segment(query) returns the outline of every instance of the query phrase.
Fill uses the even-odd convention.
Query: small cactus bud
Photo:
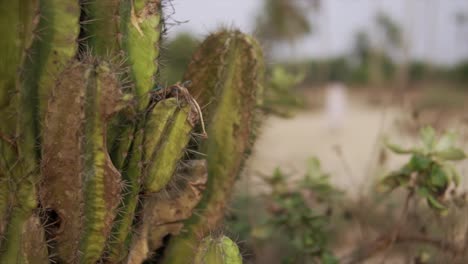
[[[195,256],[194,264],[242,264],[242,257],[236,244],[229,238],[225,236],[223,236],[216,238],[209,236],[202,240],[199,246],[196,251]]]

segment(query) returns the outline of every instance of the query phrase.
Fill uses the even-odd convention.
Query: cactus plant
[[[262,53],[254,39],[235,30],[222,30],[209,36],[194,56],[184,79],[191,81],[191,86],[178,84],[163,88],[158,81],[158,60],[163,29],[162,0],[105,0],[99,1],[19,0],[0,3],[0,32],[5,38],[0,44],[0,114],[2,118],[0,126],[0,263],[140,263],[149,258],[162,263],[189,263],[195,260],[198,249],[207,243],[205,237],[214,229],[219,228],[232,186],[250,149],[258,122],[257,107],[261,102]]]

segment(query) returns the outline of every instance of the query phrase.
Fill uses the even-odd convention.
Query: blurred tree
[[[311,25],[307,17],[306,9],[304,9],[299,1],[281,0],[265,0],[264,5],[260,14],[257,18],[257,22],[256,28],[259,37],[263,42],[272,41],[287,41],[291,42],[311,32],[312,30]]]
[[[378,38],[378,46],[372,50],[370,58],[369,67],[370,72],[369,77],[372,84],[376,86],[381,86],[383,81],[393,79],[393,65],[392,60],[399,59],[399,65],[395,82],[401,88],[406,86],[407,78],[407,74],[408,48],[404,40],[403,33],[399,24],[388,15],[383,12],[379,12],[375,19],[376,25],[379,33]]]
[[[312,33],[313,27],[308,16],[310,11],[318,11],[321,7],[321,0],[264,0],[264,3],[259,14],[256,19],[256,28],[257,38],[262,42],[266,57],[270,56],[272,48],[277,44],[287,42],[291,47],[294,43],[294,42],[308,34]]]
[[[455,24],[457,29],[456,32],[456,41],[459,42],[463,42],[467,44],[463,46],[465,47],[462,51],[464,54],[461,55],[466,56],[468,55],[468,12],[464,11],[460,11],[455,14]]]
[[[394,48],[398,49],[401,47],[403,39],[401,30],[399,25],[388,15],[382,12],[379,12],[376,17],[376,23],[378,27],[379,31],[383,33],[383,39],[382,43],[388,48]]]
[[[161,84],[173,84],[178,81],[182,81],[181,79],[189,63],[193,53],[199,44],[199,40],[194,36],[189,33],[185,32],[184,33],[180,33],[173,39],[168,42],[165,48],[166,52],[162,56],[161,60],[163,66],[161,72]]]
[[[359,31],[355,34],[354,39],[353,56],[357,63],[357,64],[362,65],[368,62],[371,51],[371,43],[369,37],[369,35],[364,31]]]

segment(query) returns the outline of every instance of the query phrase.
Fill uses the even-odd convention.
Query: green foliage
[[[338,261],[327,247],[329,238],[327,231],[330,215],[325,212],[320,212],[321,207],[320,203],[325,201],[329,203],[341,193],[331,186],[329,182],[329,176],[321,171],[320,164],[317,158],[311,158],[308,162],[308,169],[303,178],[292,187],[288,186],[288,176],[284,174],[278,167],[270,178],[265,178],[272,190],[271,195],[267,198],[270,217],[267,223],[267,228],[272,232],[270,236],[280,229],[288,238],[294,250],[284,258],[284,263],[316,263],[331,264],[338,263]]]
[[[302,8],[300,4],[295,1],[283,0],[266,0],[261,14],[257,19],[257,30],[260,34],[259,38],[267,43],[270,41],[292,41],[310,32],[311,32],[311,26],[307,18],[306,9]]]
[[[161,71],[161,83],[174,83],[178,81],[182,80],[184,74],[191,59],[192,55],[198,46],[200,42],[196,38],[189,33],[180,33],[173,39],[168,42],[165,46],[165,51],[162,55],[161,59],[164,66]]]
[[[445,213],[449,208],[447,197],[447,193],[452,187],[460,185],[460,176],[455,167],[448,161],[459,161],[465,159],[466,155],[463,150],[455,146],[456,135],[452,133],[447,133],[438,139],[434,130],[430,127],[426,127],[421,130],[421,145],[413,148],[406,148],[387,142],[386,145],[391,151],[397,154],[407,154],[411,155],[409,162],[404,165],[401,169],[392,172],[382,180],[382,186],[386,189],[392,190],[399,187],[405,187],[425,199],[430,207],[441,213]]]
[[[467,82],[468,80],[468,61],[464,61],[456,65],[452,71],[455,79],[462,82]]]
[[[402,33],[400,27],[391,17],[384,13],[379,13],[376,17],[376,21],[377,25],[381,30],[384,34],[384,37],[386,42],[394,47],[400,47],[402,43]]]
[[[265,91],[265,98],[264,107],[268,113],[269,112],[282,116],[290,116],[294,110],[304,107],[304,100],[293,90],[304,80],[305,76],[304,72],[300,72],[295,74],[287,71],[283,66],[275,66],[271,71],[270,77],[269,77]]]

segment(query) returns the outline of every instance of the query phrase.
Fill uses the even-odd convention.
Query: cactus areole
[[[194,55],[183,80],[179,83],[165,87],[158,83],[160,44],[164,29],[162,0],[102,0],[98,1],[62,0],[17,0],[0,3],[0,29],[3,39],[0,43],[0,173],[0,263],[10,264],[75,263],[142,263],[146,260],[157,263],[242,263],[236,245],[226,237],[212,238],[208,236],[212,228],[219,227],[234,182],[250,149],[258,119],[256,115],[261,96],[263,66],[260,48],[252,38],[237,31],[222,30],[209,36]]]

